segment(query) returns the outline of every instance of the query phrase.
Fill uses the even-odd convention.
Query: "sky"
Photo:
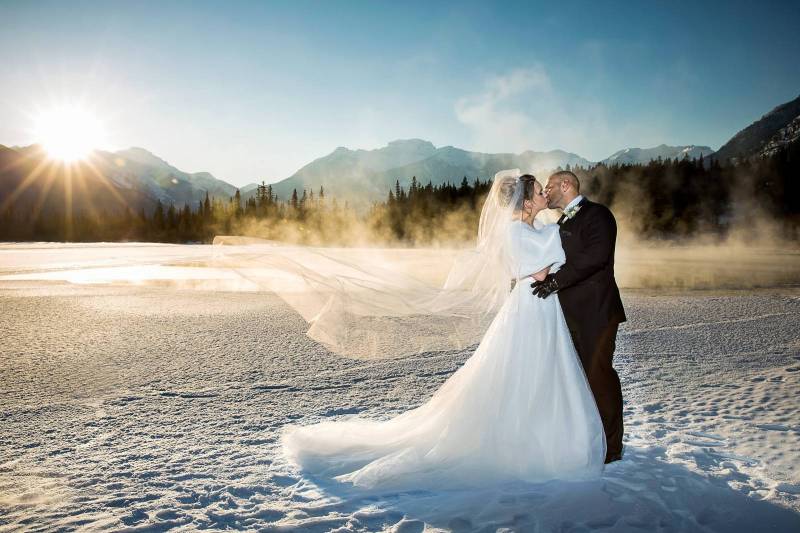
[[[207,171],[235,185],[284,179],[309,162],[340,147],[374,149],[396,139],[414,138],[481,152],[563,149],[597,161],[624,147],[696,144],[720,148],[731,136],[773,108],[800,95],[800,38],[800,5],[796,2],[654,2],[548,2],[221,1],[53,2],[0,0],[0,46],[4,50],[0,81],[0,144],[10,146],[36,143],[32,118],[54,106],[77,104],[91,111],[105,126],[105,150],[141,146],[187,172]]]

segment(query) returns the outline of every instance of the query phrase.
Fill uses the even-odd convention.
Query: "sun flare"
[[[104,132],[102,123],[95,115],[83,108],[75,106],[64,106],[49,110],[40,114],[37,118],[35,126],[35,133],[37,141],[42,145],[50,157],[69,162],[86,158],[91,152],[104,144]]]

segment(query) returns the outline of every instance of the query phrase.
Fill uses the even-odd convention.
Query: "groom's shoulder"
[[[579,203],[580,208],[585,210],[588,212],[593,212],[610,211],[606,206],[600,203],[593,201],[588,198],[584,197],[580,204]]]
[[[584,198],[583,202],[581,202],[581,208],[585,208],[588,214],[592,214],[592,217],[605,218],[610,218],[611,220],[615,220],[614,216],[610,209],[606,205],[587,199],[589,198]]]

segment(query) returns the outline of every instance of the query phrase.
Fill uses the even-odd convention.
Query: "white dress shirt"
[[[566,205],[564,209],[564,212],[568,211],[568,210],[577,205],[582,201],[584,197],[583,196],[579,194],[579,195]]]

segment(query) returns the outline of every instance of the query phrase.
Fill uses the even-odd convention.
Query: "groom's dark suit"
[[[615,219],[608,207],[584,199],[579,204],[579,209],[572,218],[562,217],[559,221],[561,238],[566,257],[566,263],[554,276],[558,286],[558,296],[572,337],[597,403],[606,433],[608,457],[621,455],[623,430],[621,385],[617,374],[612,365],[618,325],[626,319],[619,291],[614,277],[614,256],[617,228]]]

